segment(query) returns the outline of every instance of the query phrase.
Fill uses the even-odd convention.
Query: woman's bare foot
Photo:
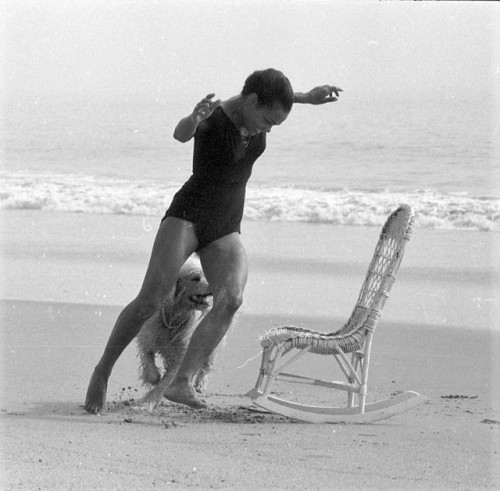
[[[171,384],[164,393],[164,397],[168,399],[173,402],[180,403],[186,405],[195,409],[206,409],[207,405],[204,401],[197,396],[192,387],[189,383],[177,383],[175,384]]]
[[[86,411],[93,414],[99,413],[103,407],[105,403],[107,387],[107,382],[108,380],[96,367],[89,383],[84,406]]]

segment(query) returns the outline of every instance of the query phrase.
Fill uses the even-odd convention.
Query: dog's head
[[[174,296],[174,301],[176,305],[182,309],[193,309],[203,311],[211,307],[212,294],[208,283],[204,275],[199,258],[194,253],[185,263],[182,267],[176,284],[176,288]]]

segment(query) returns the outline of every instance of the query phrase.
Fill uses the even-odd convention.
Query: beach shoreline
[[[0,490],[154,489],[451,489],[500,489],[500,125],[498,2],[423,2],[243,1],[54,1],[7,2],[4,7],[0,139]],[[241,91],[252,72],[270,67],[286,75],[302,102],[313,99],[314,87],[342,88],[332,104],[295,104],[284,125],[274,125],[264,152],[248,171],[241,239],[248,255],[249,273],[242,304],[219,351],[206,394],[208,408],[199,412],[164,400],[151,414],[142,402],[135,342],[124,350],[109,379],[106,403],[100,414],[87,414],[83,406],[89,380],[120,312],[140,291],[159,223],[174,196],[199,165],[195,141],[181,143],[172,136],[179,123],[207,93],[226,103]],[[375,424],[307,424],[255,410],[247,394],[254,386],[260,366],[260,336],[272,326],[295,325],[327,332],[337,331],[351,316],[385,218],[402,203],[411,205],[416,215],[412,236],[373,339],[367,399],[368,404],[412,390],[429,397],[426,403]],[[341,403],[322,386],[278,383],[276,395],[317,405]],[[342,381],[343,377],[330,357],[307,354],[294,365],[298,375]],[[248,128],[252,111],[245,111],[236,118]]]

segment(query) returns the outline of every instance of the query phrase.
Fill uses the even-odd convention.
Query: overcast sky
[[[163,99],[172,96],[196,100],[211,90],[224,99],[239,92],[246,76],[256,69],[274,67],[282,70],[291,80],[295,90],[305,90],[321,83],[333,83],[364,98],[414,94],[419,96],[450,95],[473,97],[490,93],[500,85],[499,36],[494,37],[500,21],[500,7],[494,2],[355,2],[280,0],[217,1],[161,0],[12,0],[2,3],[4,28],[2,75],[8,98],[60,93],[88,97],[100,93],[113,95],[130,94]]]

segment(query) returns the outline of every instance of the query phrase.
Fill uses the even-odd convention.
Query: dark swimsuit
[[[253,164],[266,148],[266,133],[259,133],[245,141],[236,126],[219,106],[210,117],[200,123],[194,136],[193,171],[189,179],[175,195],[171,204],[164,217],[175,217],[194,223],[198,243],[198,251],[212,242],[233,232],[240,232],[240,225],[243,215],[246,184],[251,175]]]

